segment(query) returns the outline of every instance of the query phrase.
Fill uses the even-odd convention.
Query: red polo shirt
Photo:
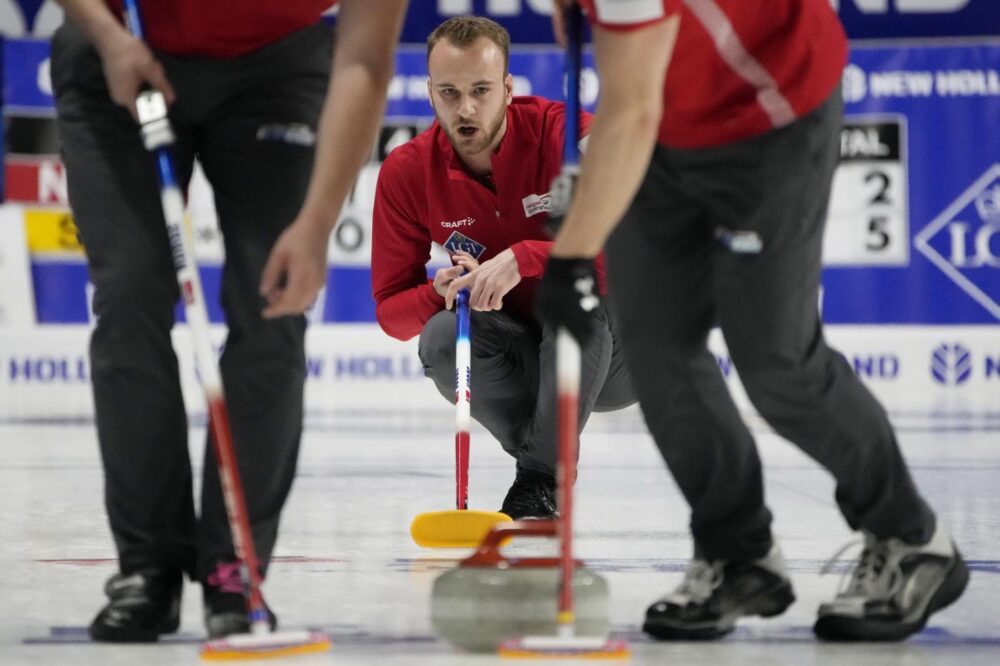
[[[335,4],[336,0],[146,0],[138,3],[146,40],[153,49],[174,55],[231,58],[243,55],[275,42],[296,31],[319,22],[322,13]],[[123,0],[107,0],[107,4],[119,16],[123,16]]]
[[[507,110],[507,130],[492,160],[494,192],[467,171],[444,132],[437,123],[407,143],[392,151],[381,167],[374,200],[372,250],[372,279],[377,321],[388,334],[404,341],[418,335],[429,318],[444,308],[444,300],[434,289],[425,269],[433,242],[449,249],[461,248],[485,262],[509,247],[514,251],[522,281],[504,297],[504,310],[523,318],[533,317],[534,296],[552,243],[543,229],[551,183],[560,170],[565,126],[564,104],[536,97],[516,97]],[[589,123],[589,116],[583,118],[584,133]],[[603,280],[603,265],[599,265],[599,274]]]
[[[610,30],[632,31],[680,12],[681,20],[677,41],[664,84],[664,110],[659,132],[659,143],[676,148],[704,148],[739,141],[785,125],[817,108],[840,82],[848,51],[845,33],[828,0],[580,0],[593,23]]]

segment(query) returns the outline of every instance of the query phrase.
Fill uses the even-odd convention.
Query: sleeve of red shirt
[[[389,155],[380,170],[374,199],[372,241],[372,285],[376,308],[376,319],[383,330],[392,337],[406,341],[419,334],[428,320],[445,306],[445,301],[435,290],[427,277],[426,264],[429,259],[432,242],[429,231],[422,222],[414,194],[419,183],[422,172],[414,161],[418,156],[406,154],[406,147],[402,147]]]
[[[517,262],[519,272],[522,278],[539,278],[543,275],[546,262],[552,245],[552,241],[538,240],[525,240],[510,245]],[[547,145],[546,150],[561,157],[563,149],[565,132],[565,105],[553,105],[551,112],[551,122],[546,123],[544,140]],[[593,116],[589,112],[583,111],[580,118],[580,129],[579,134],[581,139],[588,134]]]
[[[605,29],[617,31],[630,31],[665,20],[668,17],[681,11],[683,0],[579,0],[591,23]]]

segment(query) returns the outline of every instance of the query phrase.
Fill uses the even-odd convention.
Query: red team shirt
[[[561,168],[565,116],[563,104],[536,97],[515,97],[507,112],[507,130],[492,161],[494,191],[467,171],[438,122],[415,138],[392,151],[382,165],[377,184],[373,215],[372,278],[377,320],[387,334],[405,341],[419,334],[429,318],[444,308],[444,299],[435,292],[426,270],[433,241],[449,250],[464,249],[484,262],[510,247],[515,255],[522,281],[504,297],[503,310],[525,319],[533,316],[534,296],[552,243],[544,231],[551,183]],[[586,114],[581,123],[585,132],[590,119]],[[603,265],[599,266],[599,277],[603,278]]]
[[[681,19],[678,37],[664,85],[664,111],[659,130],[659,143],[673,148],[704,148],[739,141],[785,125],[817,108],[839,84],[847,58],[847,40],[841,25],[828,0],[580,0],[592,23],[606,29],[625,31],[640,28],[680,12]]]
[[[238,2],[228,2],[216,0],[148,0],[140,3],[140,11],[147,42],[156,50],[175,55],[202,56],[214,58],[234,58],[249,53],[318,22],[322,13],[334,5],[336,0],[242,0]],[[107,0],[107,4],[119,16],[123,15],[123,0]]]

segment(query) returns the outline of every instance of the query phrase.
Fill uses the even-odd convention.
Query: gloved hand
[[[555,327],[564,326],[576,339],[580,345],[584,345],[593,335],[594,313],[601,302],[597,292],[597,277],[593,258],[562,258],[550,256],[536,298],[536,313],[542,321]]]

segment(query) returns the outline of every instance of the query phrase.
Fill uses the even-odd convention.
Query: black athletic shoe
[[[155,642],[160,635],[177,631],[180,619],[180,606],[183,578],[181,571],[171,571],[155,568],[149,568],[127,574],[117,573],[106,582],[105,591],[110,601],[98,614],[88,628],[92,640],[104,642]]]
[[[504,500],[500,511],[515,520],[528,519],[552,519],[558,516],[555,494],[556,482],[553,476],[524,468],[518,465],[515,479]]]
[[[222,562],[217,564],[214,570],[203,583],[204,616],[206,629],[210,639],[220,638],[233,634],[246,633],[250,632],[250,622],[238,562]],[[272,631],[277,627],[276,616],[267,608],[268,620]]]
[[[785,611],[795,599],[780,548],[775,544],[766,558],[750,562],[707,561],[699,559],[691,560],[682,582],[674,591],[648,608],[643,630],[656,638],[666,640],[704,640],[718,638],[732,631],[738,617],[757,615],[764,617],[776,616]]]
[[[899,641],[922,629],[932,613],[944,608],[960,597],[968,583],[969,572],[958,550],[945,530],[939,526],[931,540],[925,545],[912,545],[895,538],[880,540],[869,534],[865,534],[864,549],[847,584],[834,600],[820,605],[814,631],[821,638],[833,641]]]

